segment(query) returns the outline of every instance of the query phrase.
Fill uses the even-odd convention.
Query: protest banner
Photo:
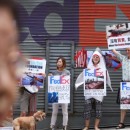
[[[108,68],[114,68],[114,70],[116,70],[120,68],[122,66],[121,63],[112,51],[107,50],[103,50],[105,51],[102,51],[102,54],[105,60],[106,66]],[[93,51],[87,51],[87,63],[88,63],[93,53]]]
[[[130,109],[130,82],[121,82],[120,85],[120,109]]]
[[[91,57],[93,53],[93,51],[90,51],[82,49],[83,50],[77,51],[76,50],[76,54],[74,60],[75,58],[75,67],[78,68],[87,68],[87,64],[88,64]],[[111,50],[104,50],[103,49],[102,54],[104,57],[107,69],[108,68],[114,68],[114,70],[116,70],[120,68],[121,68],[122,64],[121,63],[115,55]]]
[[[130,23],[124,23],[122,24],[118,24],[110,26],[106,26],[106,32],[108,47],[108,49],[116,49],[129,48],[130,46]]]
[[[84,96],[106,96],[106,70],[101,69],[95,70],[97,69],[84,69]]]
[[[70,76],[48,76],[48,103],[70,103]]]
[[[31,92],[32,90],[33,92],[34,87],[36,89],[35,85],[36,86],[40,88],[43,88],[44,81],[44,77],[46,65],[46,60],[42,58],[30,58],[32,59],[28,59],[27,65],[25,67],[22,78],[21,83],[24,87],[30,87],[30,89],[32,88]]]

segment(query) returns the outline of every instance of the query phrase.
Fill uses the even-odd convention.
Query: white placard
[[[121,24],[118,24],[106,26],[106,32],[108,47],[108,49],[116,49],[129,48],[130,46],[130,23],[125,23]]]
[[[120,109],[130,109],[130,82],[121,82],[120,85]]]
[[[44,78],[45,78],[43,74],[45,74],[46,64],[46,60],[42,58],[30,58],[32,59],[28,59],[27,65],[25,66],[23,74],[21,81],[21,85],[25,87],[26,89],[32,93],[38,92],[39,88],[43,88],[44,82]]]
[[[70,103],[70,76],[48,76],[48,103]]]
[[[129,48],[130,46],[130,36],[122,36],[118,37],[112,37],[108,39],[107,38],[108,45],[108,49],[118,49]]]
[[[97,70],[93,69],[89,69],[88,71],[88,69],[84,69],[84,96],[106,96],[106,71],[102,69]]]

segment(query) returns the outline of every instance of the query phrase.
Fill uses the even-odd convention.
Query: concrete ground
[[[99,130],[118,130],[115,128],[102,128]],[[119,129],[122,130],[130,130],[130,127],[127,127],[123,129]],[[50,130],[48,129],[38,129],[41,130]],[[81,129],[74,129],[77,130],[83,130]],[[63,130],[61,129],[55,129],[58,130]],[[95,129],[91,129],[89,130],[93,130]],[[73,128],[72,130],[74,130]]]
[[[114,128],[101,128],[101,130],[117,130]],[[120,129],[123,130],[130,130],[130,127],[126,127],[125,129]]]

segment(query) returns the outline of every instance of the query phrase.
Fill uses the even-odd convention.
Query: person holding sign
[[[121,54],[117,51],[114,49],[112,50],[113,52],[122,63],[122,80],[125,82],[130,82],[130,48],[127,48],[126,50],[127,56]],[[116,128],[118,129],[125,128],[124,122],[126,114],[126,110],[121,110],[120,117],[120,122],[118,126]],[[118,100],[120,100],[120,98],[118,95]]]
[[[20,102],[21,116],[26,116],[28,113],[29,111],[29,115],[32,115],[35,111],[36,113],[36,95],[41,87],[42,89],[43,87],[43,85],[44,79],[46,75],[45,76],[46,61],[45,59],[36,57],[31,57],[33,58],[28,58],[27,60],[27,64],[25,66],[23,76],[22,74],[21,85],[23,87],[20,87]]]
[[[90,120],[92,112],[91,112],[93,108],[95,111],[96,116],[95,123],[95,127],[94,125],[95,130],[100,130],[99,127],[100,119],[102,115],[102,108],[103,96],[102,96],[96,95],[98,96],[85,96],[85,101],[84,112],[85,124],[85,128],[82,130],[89,130]],[[108,71],[107,72],[106,67],[104,57],[103,57],[99,48],[97,48],[91,57],[87,67],[87,69],[103,70],[102,69],[106,71],[107,73],[107,79],[106,83],[111,87],[111,83]],[[82,81],[84,75],[83,74],[82,72],[78,77],[76,81],[76,85],[75,83],[76,88],[80,85],[84,83],[83,79]],[[105,79],[106,81],[106,78]]]
[[[57,103],[53,103],[52,106],[53,111],[52,114],[50,128],[52,130],[54,130],[56,121],[57,119],[57,115],[59,106],[60,104],[62,108],[63,118],[63,129],[66,130],[67,130],[68,118],[68,103],[63,103],[59,104]],[[64,68],[66,68],[66,62],[65,58],[61,57],[60,56],[57,60],[57,70],[56,70],[50,74],[48,75],[53,76],[60,76],[58,75],[62,76],[65,76],[70,75],[70,72]]]

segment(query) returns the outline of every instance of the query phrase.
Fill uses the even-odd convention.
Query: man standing
[[[127,48],[126,51],[127,55],[126,56],[121,54],[115,50],[112,50],[113,52],[122,63],[122,80],[125,82],[130,82],[130,48]],[[122,108],[120,115],[120,122],[118,126],[117,125],[116,129],[120,129],[125,128],[124,122],[126,114],[126,111],[128,110],[123,110]]]

